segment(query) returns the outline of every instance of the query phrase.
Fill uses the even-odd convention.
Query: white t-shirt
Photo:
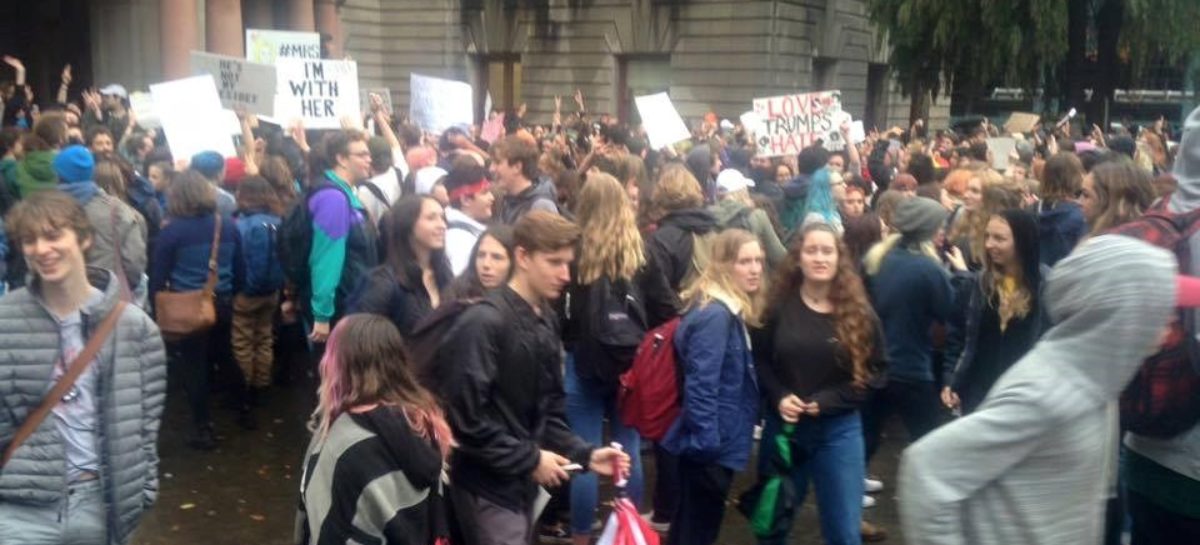
[[[460,275],[470,262],[471,254],[479,237],[486,229],[485,225],[476,221],[457,209],[451,207],[446,209],[446,215],[447,227],[445,245],[445,250],[455,276]]]

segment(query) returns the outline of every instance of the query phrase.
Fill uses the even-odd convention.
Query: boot
[[[861,521],[861,529],[860,529],[863,542],[877,542],[886,540],[888,536],[886,530],[864,520],[865,521]]]

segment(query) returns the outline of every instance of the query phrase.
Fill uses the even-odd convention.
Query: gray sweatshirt
[[[899,502],[906,541],[926,545],[958,544],[1097,545],[1102,537],[1103,509],[1115,457],[1117,414],[1114,403],[1145,357],[1155,352],[1160,335],[1172,316],[1176,267],[1173,254],[1131,238],[1109,235],[1092,238],[1057,265],[1048,278],[1044,297],[1053,326],[1030,352],[999,379],[977,411],[928,434],[904,453],[899,479]]]

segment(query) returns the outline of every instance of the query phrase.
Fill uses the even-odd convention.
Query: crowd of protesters
[[[538,537],[590,544],[600,515],[600,475],[619,479],[647,521],[673,545],[717,543],[735,474],[750,470],[756,451],[759,480],[780,472],[802,504],[811,483],[823,541],[841,545],[887,539],[887,531],[863,519],[887,484],[867,471],[891,416],[898,413],[909,442],[896,483],[905,539],[912,543],[1117,543],[1128,533],[1135,545],[1200,542],[1200,361],[1194,310],[1200,298],[1191,278],[1200,249],[1200,109],[1185,120],[1176,145],[1163,123],[1109,134],[1051,122],[1020,135],[1002,173],[986,142],[1002,131],[986,122],[963,132],[892,128],[830,152],[820,140],[793,156],[765,157],[743,127],[710,115],[696,122],[691,140],[652,150],[643,130],[588,111],[580,92],[570,115],[557,107],[550,125],[531,125],[520,110],[487,114],[499,134],[462,126],[434,136],[390,114],[375,97],[368,114],[337,131],[279,127],[243,114],[238,158],[208,152],[177,158],[160,132],[139,126],[120,84],[82,92],[81,102],[69,102],[70,71],[56,100],[39,102],[28,94],[20,61],[6,57],[20,77],[4,90],[4,126],[0,133],[0,246],[5,294],[0,311],[0,543],[126,543],[157,493],[157,429],[167,394],[184,396],[191,419],[186,445],[205,452],[217,448],[212,391],[226,393],[246,434],[284,365],[307,365],[320,377],[299,502],[297,542],[527,544]],[[648,437],[624,411],[622,375],[646,355],[637,346],[655,335],[667,342],[677,375],[677,416],[659,437]],[[755,532],[760,543],[787,543],[795,510],[779,514],[775,532]],[[643,466],[654,457],[653,484]]]

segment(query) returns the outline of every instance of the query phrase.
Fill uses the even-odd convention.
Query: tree
[[[1200,2],[1191,0],[1016,0],[1001,2],[990,0],[866,0],[869,17],[892,42],[890,63],[904,89],[913,99],[913,119],[925,116],[918,104],[924,101],[924,92],[959,88],[976,97],[988,83],[999,82],[1032,92],[1040,88],[1070,104],[1079,106],[1090,119],[1101,120],[1106,99],[1111,99],[1122,67],[1128,67],[1136,78],[1145,68],[1148,60],[1155,57],[1181,64],[1186,57],[1200,53],[1200,35],[1193,26],[1200,18]],[[1088,102],[1086,89],[1093,90]]]

